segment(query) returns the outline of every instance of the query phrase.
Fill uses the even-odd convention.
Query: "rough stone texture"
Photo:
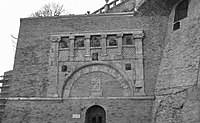
[[[199,123],[199,107],[200,105],[199,100],[197,94],[199,94],[199,90],[198,88],[190,87],[192,88],[179,90],[180,91],[173,94],[168,94],[165,96],[158,96],[157,95],[156,100],[154,103],[154,109],[157,109],[153,111],[154,113],[154,120],[151,122],[160,123]]]
[[[20,123],[24,122],[33,123],[83,123],[85,119],[85,114],[87,110],[90,106],[97,105],[99,105],[103,107],[106,112],[106,122],[111,123],[146,123],[150,122],[151,118],[149,114],[151,113],[151,106],[148,105],[152,105],[152,100],[145,100],[123,99],[80,99],[82,100],[76,99],[69,99],[61,102],[57,101],[10,101],[6,104],[10,105],[6,107],[8,111],[5,115],[5,119],[7,119],[2,122],[5,123]],[[77,119],[73,119],[72,116],[74,114],[81,114],[81,117]]]
[[[200,52],[199,29],[199,10],[200,4],[198,0],[192,0],[189,4],[188,13],[188,17],[180,21],[181,23],[181,28],[177,30],[172,31],[174,12],[174,8],[171,12],[169,19],[168,30],[168,34],[164,42],[168,42],[163,53],[163,56],[160,68],[156,85],[156,99],[154,103],[154,121],[152,122],[158,123],[162,122],[163,123],[200,123],[199,114],[199,106],[200,104],[198,96],[199,92],[199,62],[200,64],[199,57]]]
[[[181,0],[145,0],[145,1],[139,8],[137,13],[136,11],[136,15],[151,16],[157,15],[164,16],[169,16],[170,13],[175,4],[179,2]]]

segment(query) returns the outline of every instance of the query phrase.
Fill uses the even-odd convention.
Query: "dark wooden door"
[[[106,123],[106,117],[104,116],[106,116],[105,112],[103,108],[99,106],[93,106],[89,108],[86,113],[86,117],[85,121],[87,121],[84,123]]]
[[[103,118],[104,117],[100,116],[96,115],[98,116],[91,116],[87,119],[89,119],[89,122],[87,123],[106,123],[104,122],[103,122]]]

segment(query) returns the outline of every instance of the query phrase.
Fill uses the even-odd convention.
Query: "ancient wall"
[[[168,17],[162,16],[157,16],[151,17],[147,16],[141,17],[134,17],[133,14],[122,13],[120,14],[90,15],[80,15],[42,18],[29,18],[21,19],[21,21],[14,67],[12,85],[10,89],[10,93],[11,97],[23,97],[22,100],[17,98],[9,98],[4,117],[4,122],[22,121],[33,122],[62,122],[67,121],[75,123],[80,123],[84,120],[86,109],[93,105],[101,105],[106,111],[107,122],[119,123],[124,122],[151,122],[151,113],[155,84],[157,77],[163,49],[165,45],[164,39],[166,35],[166,32]],[[141,80],[143,80],[143,95],[133,95],[133,86],[131,91],[130,81],[123,81],[124,76],[130,77],[131,72],[119,72],[124,70],[124,63],[130,60],[121,59],[122,62],[117,61],[115,55],[109,55],[110,47],[107,51],[106,62],[97,61],[86,63],[89,61],[78,54],[89,52],[83,48],[81,51],[71,48],[66,50],[60,48],[59,52],[54,52],[58,46],[53,44],[58,41],[58,37],[75,35],[88,34],[99,33],[101,34],[120,33],[124,34],[127,31],[133,35],[137,32],[142,32],[142,36],[135,36],[134,41],[136,42],[140,42],[142,48],[137,49],[136,43],[131,48],[135,50],[133,52],[125,54],[124,58],[132,59],[133,65],[137,59],[144,63],[140,70],[144,70]],[[88,77],[94,77],[103,76],[102,80],[104,81],[102,91],[92,92],[92,98],[89,90],[88,92]],[[62,65],[71,65],[73,71],[70,75],[69,80],[66,76],[68,71],[62,72]],[[69,52],[69,60],[66,60],[67,57],[50,57],[53,56],[59,56],[62,51]],[[49,93],[51,97],[56,97],[55,100],[63,100],[60,102],[43,101],[48,99]],[[80,118],[72,118],[73,113],[80,115]],[[28,99],[25,97],[44,97],[39,100],[34,98]],[[103,97],[96,98],[96,95],[102,95]],[[115,47],[118,53],[120,49],[119,47]],[[143,56],[137,58],[133,54]],[[99,48],[90,50],[93,54],[93,50],[99,50]],[[76,37],[69,39],[75,41]],[[87,107],[82,109],[79,105]],[[56,69],[51,69],[51,64]],[[74,57],[70,61],[70,55]],[[135,67],[141,67],[137,63]],[[117,65],[119,69],[112,67]],[[117,80],[116,76],[122,79]],[[74,83],[74,78],[76,78],[76,83]],[[97,79],[90,78],[94,80],[98,82]],[[102,46],[100,50],[104,51]],[[134,68],[132,72],[138,69]]]
[[[90,106],[97,105],[99,105],[105,109],[106,113],[106,122],[111,123],[149,123],[151,119],[150,112],[151,114],[151,108],[152,100],[147,99],[143,100],[133,99],[103,99],[99,98],[101,99],[81,99],[81,101],[78,99],[69,99],[61,101],[27,101],[12,101],[7,103],[9,106],[6,107],[8,111],[5,115],[6,119],[2,122],[5,123],[19,123],[23,122],[34,123],[83,123],[85,120],[85,114],[87,110]],[[73,116],[77,115],[81,114],[80,118],[74,117]]]
[[[199,34],[199,12],[200,4],[198,0],[190,0],[188,8],[188,14],[186,18],[180,20],[180,29],[173,29],[174,24],[175,6],[171,13],[169,18],[168,29],[168,34],[166,40],[167,44],[164,51],[162,60],[160,68],[156,85],[156,99],[154,107],[154,121],[152,122],[161,123],[159,122],[166,123],[173,122],[180,123],[196,123],[200,122],[199,117],[199,105],[200,105],[198,96],[199,92],[199,62],[200,64],[199,57],[200,52],[199,47],[200,47]]]
[[[168,18],[163,16],[147,17],[135,17],[131,14],[127,14],[87,15],[55,17],[47,18],[31,18],[21,19],[21,21],[14,67],[12,85],[10,89],[10,93],[11,97],[43,97],[43,100],[49,100],[45,98],[51,92],[54,94],[54,90],[51,90],[52,87],[62,94],[60,95],[50,95],[54,97],[64,97],[64,101],[58,103],[53,101],[41,102],[41,100],[33,99],[29,101],[20,101],[17,99],[14,101],[10,98],[7,104],[3,122],[27,121],[28,122],[63,122],[65,121],[81,123],[84,119],[86,110],[88,108],[93,105],[101,105],[106,111],[107,122],[119,123],[124,122],[150,122],[153,97],[156,79],[164,45],[163,41],[165,36],[166,24]],[[139,57],[143,63],[144,70],[142,75],[144,95],[133,97],[131,88],[125,83],[128,81],[117,80],[115,76],[121,75],[130,77],[131,71],[130,73],[116,74],[116,68],[111,65],[118,64],[121,71],[125,68],[120,67],[120,63],[122,65],[128,61],[123,60],[120,62],[115,61],[109,63],[109,59],[114,59],[116,58],[109,54],[110,49],[107,50],[107,58],[106,64],[99,61],[95,61],[89,64],[85,61],[80,61],[82,57],[73,57],[73,60],[78,60],[77,64],[72,61],[66,61],[65,57],[58,57],[57,60],[64,61],[57,64],[57,69],[50,70],[52,49],[52,41],[54,42],[55,35],[59,35],[64,36],[71,33],[76,34],[84,34],[88,32],[97,33],[123,32],[125,30],[130,30],[134,32],[143,32],[143,36],[140,39],[143,48],[139,48],[137,52],[134,50],[133,54],[125,54],[125,58],[133,57],[133,64],[138,59],[134,56],[143,51],[143,57]],[[92,99],[90,96],[90,91],[88,91],[88,82],[87,78],[92,76],[105,76],[101,79],[104,81],[102,91],[92,92]],[[62,65],[74,66],[78,66],[72,78],[77,78],[76,84],[71,79],[71,86],[70,82],[63,85],[67,72],[61,72],[62,68]],[[60,80],[50,81],[54,74],[49,73],[60,72],[59,76]],[[76,119],[72,118],[73,113],[80,115],[80,118]],[[94,97],[101,94],[104,98],[96,98]],[[86,109],[82,109],[79,105],[86,106]],[[68,93],[68,87],[71,87],[70,93]],[[96,68],[101,68],[100,70],[96,71]],[[78,67],[84,64],[86,66]],[[56,73],[54,78],[58,77]],[[133,49],[138,46],[134,45]],[[65,50],[61,49],[60,53]],[[137,37],[134,41],[138,41]],[[104,70],[108,70],[109,74]],[[129,97],[125,97],[128,93]],[[130,89],[126,90],[128,86]],[[118,50],[121,48],[115,48]],[[74,55],[76,56],[76,51]],[[25,98],[24,100],[29,100]],[[54,100],[59,100],[58,98]]]
[[[21,19],[21,21],[14,67],[12,85],[10,89],[10,95],[13,97],[24,97],[22,98],[9,98],[6,108],[3,122],[7,123],[12,122],[59,122],[80,123],[84,121],[86,112],[91,106],[98,105],[103,107],[106,113],[106,121],[116,123],[148,122],[163,123],[168,123],[172,122],[181,123],[196,123],[200,122],[199,117],[200,106],[199,99],[199,79],[200,75],[199,70],[199,43],[199,26],[200,4],[198,0],[189,0],[188,16],[180,21],[178,29],[173,29],[175,24],[174,20],[175,6],[180,0],[155,0],[153,1],[147,1],[139,8],[138,12],[132,13],[105,14],[95,15],[74,15],[57,17],[37,18],[29,18]],[[135,95],[136,79],[137,68],[133,68],[131,72],[124,71],[124,64],[131,61],[131,65],[137,66],[137,49],[135,44],[130,48],[134,51],[125,53],[120,62],[117,55],[111,55],[123,50],[121,46],[113,47],[88,48],[88,43],[85,44],[86,48],[77,49],[73,47],[66,49],[59,49],[59,42],[62,37],[68,37],[73,46],[75,41],[84,37],[87,42],[91,40],[91,36],[97,35],[101,37],[102,42],[106,41],[107,35],[114,34],[118,35],[116,38],[120,41],[127,29],[133,36],[137,31],[142,32],[143,36],[139,38],[142,41],[142,56],[140,62],[143,61],[143,86],[139,85],[143,88],[144,95]],[[97,52],[106,53],[106,57],[97,57],[101,60],[91,62],[92,57],[85,58],[83,55],[87,56]],[[116,11],[131,7],[124,2]],[[99,81],[105,81],[99,89]],[[91,91],[89,83],[95,83]],[[153,106],[154,95],[154,91],[156,95],[156,99]],[[130,81],[123,81],[130,77]],[[133,38],[135,43],[138,38]],[[116,79],[117,76],[123,79]],[[67,53],[70,57],[65,57]],[[36,97],[34,98],[25,98],[27,97]],[[47,97],[56,97],[54,98],[45,98]],[[152,112],[152,106],[154,107]]]
[[[11,88],[11,96],[45,96],[49,84],[48,81],[49,64],[50,42],[50,34],[61,33],[67,33],[88,31],[91,32],[94,30],[96,32],[104,30],[109,31],[117,30],[119,31],[125,29],[131,30],[138,29],[144,30],[143,48],[144,52],[144,76],[145,90],[147,95],[153,95],[155,82],[158,69],[162,55],[162,49],[164,45],[163,40],[165,36],[166,23],[167,19],[166,17],[144,17],[136,18],[131,14],[123,14],[115,15],[110,14],[106,15],[99,15],[77,16],[69,16],[56,18],[35,18],[21,19],[21,23],[19,37],[18,49],[16,53],[15,60],[13,80],[13,85]]]

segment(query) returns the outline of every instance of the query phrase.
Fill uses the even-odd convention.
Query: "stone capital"
[[[142,32],[143,33],[133,34],[133,38],[136,39],[142,39],[144,37],[144,33]]]
[[[86,39],[90,39],[91,36],[89,35],[85,35],[85,39],[88,40]]]
[[[61,39],[61,37],[59,36],[50,36],[51,43],[52,42],[59,42]]]
[[[69,38],[70,40],[74,40],[75,38],[75,36],[74,35],[70,35]]]
[[[123,37],[123,35],[124,34],[120,33],[115,35],[119,38]]]
[[[106,39],[107,38],[107,34],[102,34],[101,37],[102,39]]]

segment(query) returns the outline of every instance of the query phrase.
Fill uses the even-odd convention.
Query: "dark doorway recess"
[[[105,111],[101,106],[95,105],[91,107],[87,110],[85,119],[85,123],[106,123],[106,115]]]

